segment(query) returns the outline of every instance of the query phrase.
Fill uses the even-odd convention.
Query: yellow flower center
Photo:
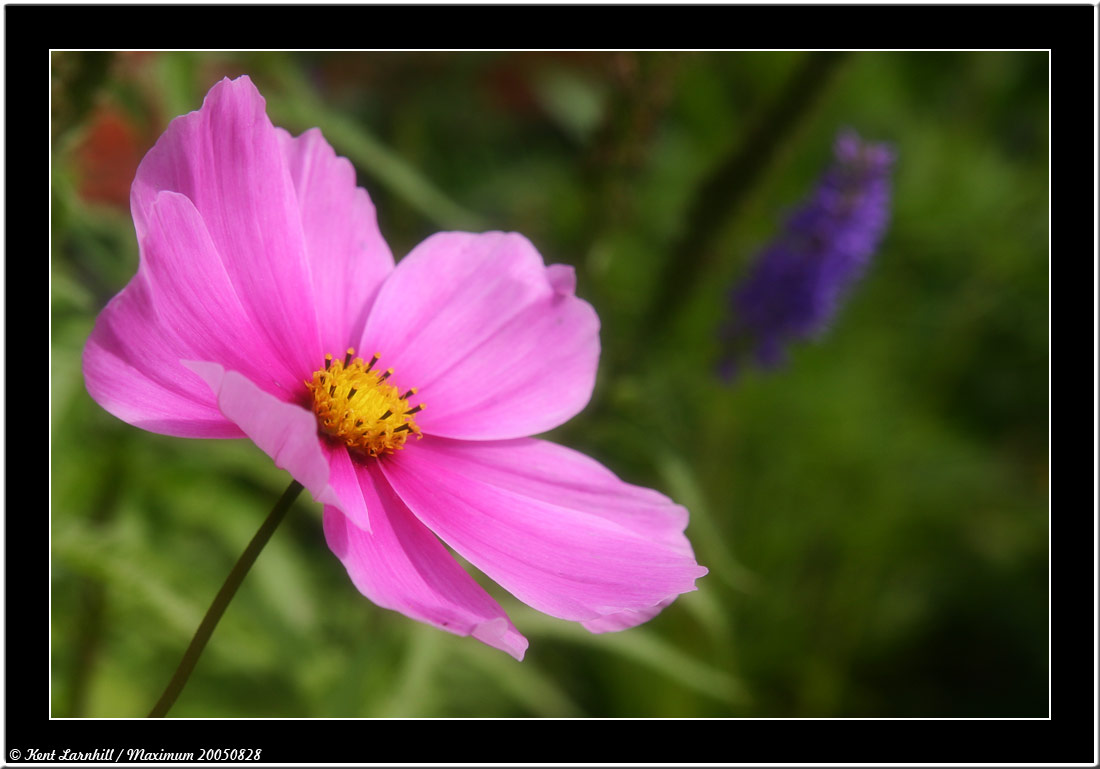
[[[312,407],[321,432],[343,442],[350,450],[365,456],[376,457],[402,449],[409,434],[422,435],[412,416],[424,408],[424,403],[410,409],[408,399],[418,391],[414,387],[403,394],[388,381],[394,370],[372,371],[381,356],[377,352],[367,365],[349,348],[343,361],[334,360],[332,354],[325,354],[325,368],[313,373],[312,380],[305,383],[312,394]]]

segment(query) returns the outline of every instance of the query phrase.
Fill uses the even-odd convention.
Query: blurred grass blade
[[[691,512],[690,524],[691,540],[697,544],[697,556],[702,564],[710,569],[712,574],[736,590],[752,594],[758,587],[756,576],[737,561],[726,544],[705,501],[705,497],[688,464],[681,458],[671,453],[667,453],[659,457],[657,464],[659,472],[672,498],[681,502]]]
[[[472,668],[476,668],[481,675],[495,683],[518,703],[539,717],[582,717],[586,715],[561,687],[532,664],[516,664],[512,659],[502,659],[499,651],[478,643],[455,644],[455,648]]]
[[[102,534],[72,521],[64,530],[54,532],[52,541],[54,560],[87,577],[103,581],[109,591],[137,598],[152,612],[158,615],[175,634],[186,637],[191,633],[202,616],[202,609],[198,604],[179,593],[162,580],[154,568],[144,568],[140,554],[130,551],[129,544],[112,535]]]
[[[158,75],[159,95],[163,102],[164,112],[167,116],[183,115],[199,108],[203,98],[203,92],[198,89],[198,74],[199,56],[190,52],[180,52],[177,56],[159,56],[154,60]]]
[[[317,98],[299,73],[282,68],[271,73],[279,79],[280,88],[271,90],[265,94],[269,114],[275,124],[303,130],[317,126],[335,149],[439,227],[450,230],[484,231],[488,227],[481,218],[453,201],[410,164],[375,138],[357,122],[329,108]]]
[[[402,669],[389,696],[379,700],[371,709],[373,717],[412,717],[428,715],[431,703],[438,700],[434,692],[433,684],[438,679],[433,673],[442,660],[444,635],[434,628],[411,622],[408,626],[409,642]]]
[[[747,690],[739,680],[723,671],[694,659],[680,651],[677,647],[640,628],[635,628],[617,633],[592,634],[576,623],[567,622],[531,611],[525,611],[522,617],[515,617],[516,625],[524,628],[529,637],[552,637],[583,644],[619,654],[662,674],[685,687],[730,704],[745,704],[749,698]]]

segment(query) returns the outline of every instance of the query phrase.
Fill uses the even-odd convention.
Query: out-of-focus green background
[[[530,610],[490,585],[531,645],[524,662],[373,606],[358,593],[324,542],[317,503],[300,498],[244,583],[175,707],[175,716],[763,716],[1043,716],[1047,715],[1048,109],[1047,53],[247,53],[61,53],[53,54],[52,343],[52,716],[141,716],[156,702],[215,592],[290,478],[249,442],[177,440],[133,429],[100,409],[84,391],[79,355],[98,311],[135,271],[138,256],[126,197],[137,163],[172,117],[197,108],[215,80],[249,73],[266,98],[273,122],[297,133],[315,125],[356,167],[396,257],[438,229],[511,229],[528,235],[547,260],[576,266],[578,290],[601,314],[603,354],[596,394],[585,412],[549,437],[591,454],[628,481],[661,489],[693,512],[688,534],[709,574],[654,621],[624,633],[597,636]],[[749,373],[728,386],[714,377],[727,291],[828,164],[834,135],[844,126],[896,147],[895,205],[884,245],[824,339],[795,347],[786,369]]]

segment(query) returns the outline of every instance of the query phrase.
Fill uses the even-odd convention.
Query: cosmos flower
[[[315,128],[296,138],[270,124],[262,97],[247,77],[215,84],[200,110],[175,119],[141,163],[131,190],[131,207],[141,253],[137,274],[100,314],[83,354],[87,390],[103,408],[133,426],[181,437],[249,438],[323,503],[323,534],[358,589],[374,603],[459,635],[471,635],[522,660],[527,644],[498,603],[459,565],[447,546],[526,604],[599,633],[627,628],[650,619],[704,574],[684,534],[688,511],[656,491],[627,484],[588,456],[531,436],[562,424],[580,412],[591,397],[599,354],[598,315],[576,295],[572,267],[546,264],[532,244],[518,233],[436,233],[396,264],[377,226],[374,207],[347,160],[338,157]]]
[[[855,133],[842,131],[835,144],[835,160],[810,198],[789,217],[784,233],[761,253],[746,279],[730,292],[732,319],[724,330],[726,352],[721,371],[728,380],[737,372],[740,358],[751,353],[762,366],[772,368],[783,362],[785,348],[791,341],[819,336],[826,330],[848,288],[861,276],[883,235],[889,216],[890,178],[894,157],[887,145],[863,143]]]

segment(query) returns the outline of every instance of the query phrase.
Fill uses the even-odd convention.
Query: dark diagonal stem
[[[666,324],[679,296],[689,296],[717,257],[714,242],[723,225],[733,217],[756,184],[779,147],[787,140],[812,107],[847,55],[844,51],[809,52],[795,69],[785,87],[752,129],[739,149],[726,157],[701,184],[688,211],[684,233],[672,247],[650,309],[645,315],[652,323],[640,327],[643,339],[662,331],[653,324]]]
[[[273,508],[236,563],[208,610],[167,687],[148,717],[164,717],[186,684],[211,635],[250,568],[285,516],[289,508],[303,488],[297,481],[293,481]]]

